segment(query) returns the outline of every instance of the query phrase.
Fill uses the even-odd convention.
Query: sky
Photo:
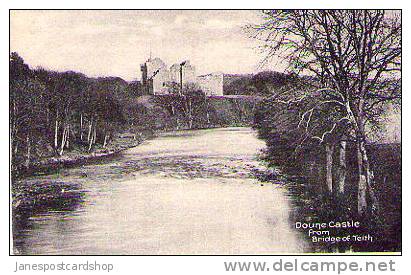
[[[11,11],[10,31],[11,35],[11,51],[17,52],[33,68],[39,67],[60,71],[71,70],[81,72],[89,76],[118,76],[129,81],[141,78],[140,65],[150,56],[160,58],[170,66],[175,63],[188,59],[195,66],[198,75],[214,72],[235,73],[252,73],[264,69],[259,66],[263,56],[257,48],[256,41],[248,37],[243,28],[247,23],[257,23],[262,20],[259,11],[118,11]]]

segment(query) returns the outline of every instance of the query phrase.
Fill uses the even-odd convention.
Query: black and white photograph
[[[174,10],[75,10],[9,9],[9,106],[10,255],[243,255],[402,255],[402,9],[332,9]]]

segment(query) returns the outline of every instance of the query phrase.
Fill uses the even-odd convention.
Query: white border
[[[89,261],[112,262],[116,265],[114,274],[174,274],[224,274],[224,260],[245,261],[275,261],[281,257],[275,256],[270,257],[264,256],[237,257],[227,256],[216,257],[188,256],[177,256],[165,257],[161,256],[125,257],[13,257],[8,256],[9,229],[7,221],[9,220],[8,211],[9,204],[8,191],[8,103],[8,61],[5,56],[8,52],[9,18],[9,9],[42,9],[46,8],[67,9],[90,9],[94,8],[103,9],[159,9],[185,9],[189,8],[198,9],[228,9],[291,8],[362,8],[403,9],[403,49],[409,49],[408,44],[410,20],[409,13],[406,7],[406,1],[350,0],[341,1],[275,0],[246,1],[242,0],[233,1],[211,0],[198,2],[190,1],[144,1],[94,1],[74,0],[67,2],[47,0],[27,1],[17,0],[3,0],[0,4],[1,39],[0,50],[2,54],[1,63],[0,121],[4,134],[0,135],[0,162],[1,172],[0,199],[3,211],[1,211],[1,248],[0,255],[2,262],[0,269],[2,274],[13,274],[16,261],[27,263],[56,262],[63,260],[67,262]],[[407,139],[410,129],[408,122],[411,110],[405,107],[410,106],[407,90],[409,80],[406,76],[403,80],[403,107],[403,158],[404,167],[403,180],[403,257],[395,257],[329,256],[325,257],[311,256],[298,257],[304,261],[318,260],[353,261],[369,261],[373,259],[380,261],[392,259],[397,262],[396,266],[399,274],[409,274],[410,266],[409,257],[410,240],[409,235],[410,221],[409,217],[410,201],[406,199],[410,192],[411,176],[407,166],[411,153],[411,149]],[[404,64],[410,64],[409,56],[405,50],[403,56]],[[403,75],[407,76],[407,66],[403,66]],[[289,257],[290,261],[295,257]]]

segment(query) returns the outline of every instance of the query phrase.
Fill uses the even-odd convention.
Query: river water
[[[305,241],[292,226],[289,220],[291,202],[284,187],[280,185],[258,182],[253,173],[265,168],[257,159],[257,154],[265,145],[256,135],[250,128],[222,128],[168,133],[126,151],[114,159],[80,167],[60,170],[57,174],[32,177],[25,180],[27,184],[56,183],[78,186],[82,198],[70,208],[57,208],[26,216],[13,230],[14,254],[133,254],[267,254],[304,252],[306,248]]]

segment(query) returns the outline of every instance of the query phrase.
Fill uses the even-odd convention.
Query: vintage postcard
[[[11,235],[10,255],[297,255],[314,253],[333,254],[343,253],[402,254],[401,80],[402,34],[402,10],[10,10],[9,95],[9,115]]]

